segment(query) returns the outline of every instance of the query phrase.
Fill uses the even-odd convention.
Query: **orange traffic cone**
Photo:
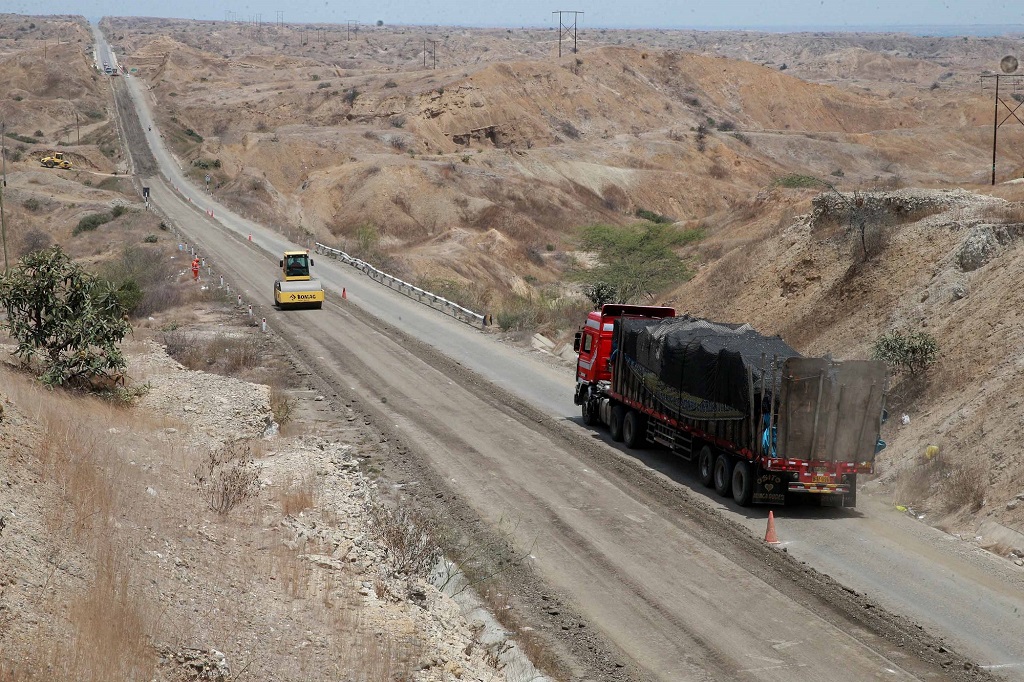
[[[347,292],[345,287],[343,287],[342,298],[342,299],[347,300]]]
[[[769,511],[766,533],[765,538],[765,542],[769,544],[781,544],[776,533],[773,511]]]

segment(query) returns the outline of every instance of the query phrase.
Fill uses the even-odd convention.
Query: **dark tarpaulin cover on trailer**
[[[688,316],[657,320],[626,318],[618,319],[615,338],[624,361],[623,370],[637,374],[670,414],[679,414],[698,419],[743,419],[751,414],[748,368],[752,371],[755,397],[764,394],[764,384],[772,382],[772,364],[775,359],[775,387],[768,390],[775,394],[781,380],[780,367],[786,358],[801,356],[778,336],[764,336],[749,326],[713,322]]]

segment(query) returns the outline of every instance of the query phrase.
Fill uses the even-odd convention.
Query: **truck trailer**
[[[682,315],[667,307],[608,304],[590,313],[574,344],[578,354],[575,400],[587,425],[607,425],[612,439],[633,448],[657,442],[695,465],[700,482],[746,507],[750,503],[784,504],[797,496],[818,498],[823,505],[855,507],[858,475],[873,473],[875,456],[885,445],[879,437],[884,414],[888,367],[882,362],[803,357],[777,336],[764,336],[747,325],[728,324]]]

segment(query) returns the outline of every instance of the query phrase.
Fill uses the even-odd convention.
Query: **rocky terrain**
[[[11,366],[2,367],[0,442],[4,454],[0,504],[3,522],[0,544],[5,559],[0,577],[0,671],[5,679],[241,679],[337,679],[359,673],[361,679],[502,680],[509,661],[520,676],[530,667],[509,654],[512,645],[484,634],[484,623],[467,621],[455,600],[403,564],[393,545],[381,540],[383,499],[366,470],[380,454],[372,429],[349,410],[332,408],[322,397],[300,387],[288,393],[289,420],[282,436],[274,419],[268,386],[182,367],[155,342],[136,340],[130,347],[132,380],[150,387],[138,404],[121,409],[83,396],[50,394]],[[196,484],[213,457],[226,472],[250,471],[257,479],[257,491],[224,514],[212,509],[216,492]],[[193,334],[259,334],[226,311],[183,327]]]

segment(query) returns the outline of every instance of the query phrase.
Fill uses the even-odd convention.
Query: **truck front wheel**
[[[754,489],[754,478],[752,465],[748,462],[744,461],[739,461],[734,468],[732,478],[732,491],[733,499],[741,506],[745,507],[751,505]]]
[[[595,402],[590,399],[589,395],[585,395],[581,407],[582,420],[585,425],[590,426],[596,425],[599,421]]]
[[[624,408],[620,405],[615,405],[611,411],[611,418],[609,426],[610,435],[613,441],[620,442],[623,440],[623,428],[625,413]]]
[[[698,476],[701,483],[706,487],[712,487],[714,483],[714,476],[715,456],[710,446],[704,445],[699,452],[697,462]]]
[[[725,453],[721,453],[716,460],[714,466],[714,486],[717,493],[722,496],[730,496],[732,488],[733,461],[731,457]]]
[[[632,449],[639,447],[643,444],[644,438],[645,423],[644,416],[634,410],[630,410],[624,417],[623,426],[623,439],[627,447]]]

